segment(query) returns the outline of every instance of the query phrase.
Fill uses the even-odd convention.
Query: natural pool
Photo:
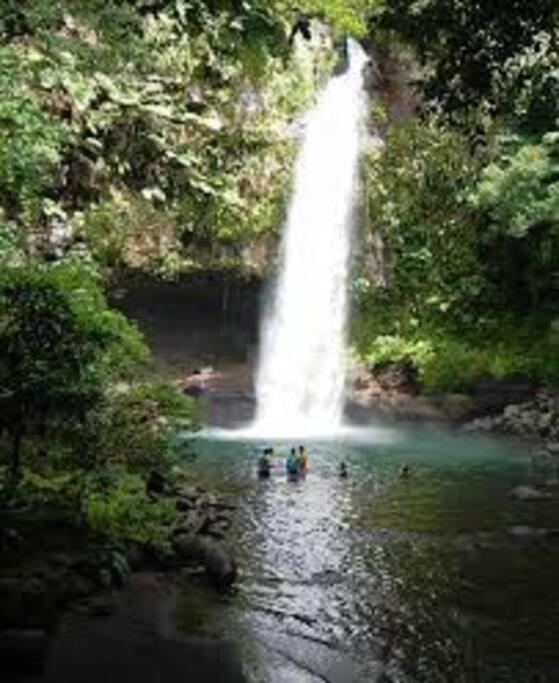
[[[269,481],[258,481],[254,471],[259,448],[270,444],[283,456],[292,444],[214,438],[210,433],[197,440],[196,476],[212,486],[228,492],[238,505],[235,538],[241,575],[238,594],[214,612],[221,628],[240,645],[247,679],[274,683],[324,681],[347,683],[354,681],[559,681],[559,491],[554,462],[533,459],[531,444],[459,434],[428,426],[388,426],[346,434],[338,439],[305,442],[310,454],[310,473],[298,482],[288,481],[280,465]],[[509,495],[517,485],[530,485],[549,494],[544,500],[522,501]],[[349,479],[338,478],[338,465],[342,458],[349,462]],[[402,479],[398,473],[403,463],[410,465],[412,475]]]

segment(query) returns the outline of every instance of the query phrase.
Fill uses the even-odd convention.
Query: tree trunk
[[[15,481],[19,481],[21,474],[21,449],[23,437],[23,427],[19,424],[13,438],[11,469],[11,478]]]

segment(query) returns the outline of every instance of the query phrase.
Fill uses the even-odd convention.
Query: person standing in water
[[[258,476],[261,478],[268,478],[271,474],[273,449],[269,448],[265,448],[263,452],[258,461]]]
[[[293,477],[297,477],[300,473],[300,466],[299,459],[296,452],[295,448],[292,448],[288,457],[286,461],[286,469],[288,476]]]
[[[403,479],[405,479],[409,477],[411,473],[411,469],[409,465],[406,463],[401,466],[401,467],[399,471],[399,477]]]
[[[304,447],[301,445],[299,448],[298,463],[299,461],[299,470],[301,474],[306,474],[308,470],[309,461],[308,460],[308,455]]]

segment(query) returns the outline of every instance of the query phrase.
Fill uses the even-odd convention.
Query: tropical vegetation
[[[170,469],[177,431],[196,427],[193,404],[171,387],[152,382],[142,368],[149,353],[137,328],[107,304],[106,292],[115,280],[133,270],[159,278],[186,278],[198,271],[265,275],[272,264],[269,247],[275,247],[289,190],[300,116],[344,54],[339,48],[347,34],[361,39],[376,61],[367,82],[373,95],[369,130],[379,132],[381,143],[369,146],[362,165],[360,252],[352,285],[355,304],[353,347],[357,357],[371,366],[402,360],[415,364],[425,389],[461,389],[478,377],[518,375],[559,383],[559,83],[558,8],[554,0],[479,3],[470,0],[136,0],[5,0],[0,7],[0,442],[7,500],[66,500],[86,524],[136,538],[152,538],[170,512],[150,503],[143,487],[151,471]],[[136,507],[137,514],[128,522],[124,510]]]

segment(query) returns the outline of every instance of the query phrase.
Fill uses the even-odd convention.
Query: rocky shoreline
[[[177,581],[190,581],[194,578],[221,591],[228,591],[236,580],[237,570],[232,550],[227,538],[233,523],[234,506],[231,502],[181,480],[179,475],[171,481],[158,475],[151,482],[151,496],[171,498],[175,503],[176,515],[171,525],[164,528],[162,537],[156,545],[117,544],[78,528],[59,512],[42,510],[31,520],[27,511],[4,511],[0,513],[0,549],[2,556],[0,571],[0,667],[15,673],[35,673],[41,670],[47,656],[49,645],[63,614],[69,610],[90,618],[109,617],[115,609],[115,596],[128,585],[135,574],[147,571],[162,572]]]
[[[548,389],[540,389],[533,398],[521,402],[509,404],[501,411],[496,414],[479,417],[465,424],[464,429],[467,431],[494,432],[536,439],[544,442],[546,451],[552,455],[559,455],[559,395]]]
[[[531,439],[544,443],[547,454],[559,455],[559,393],[553,388],[539,386],[528,380],[516,377],[500,379],[482,378],[462,393],[422,393],[414,368],[405,364],[390,364],[379,368],[367,369],[362,367],[355,370],[353,378],[353,403],[358,409],[386,416],[404,419],[449,422],[466,431],[496,433]]]

